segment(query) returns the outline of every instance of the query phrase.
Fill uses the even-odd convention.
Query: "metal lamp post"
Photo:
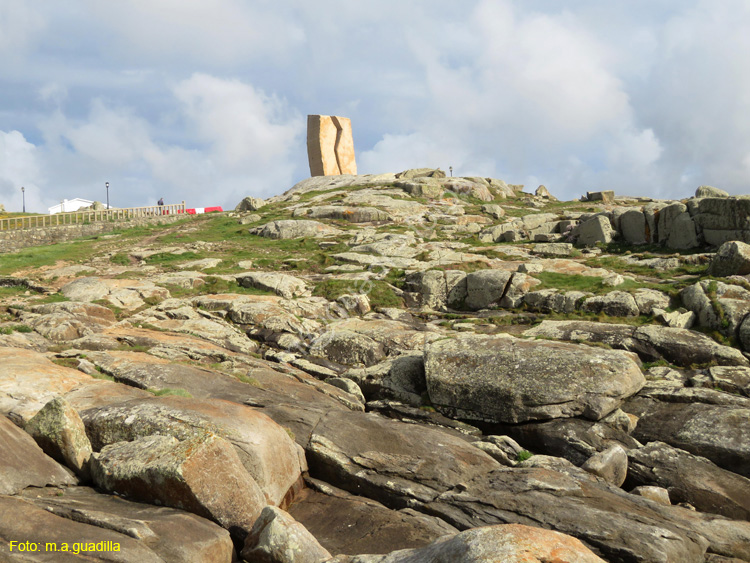
[[[25,188],[21,186],[23,205],[23,213],[25,213]]]
[[[106,191],[107,197],[107,209],[108,211],[110,207],[109,204],[109,191],[108,193],[109,187],[109,182],[105,182]]]

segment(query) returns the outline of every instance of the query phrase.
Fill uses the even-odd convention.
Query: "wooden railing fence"
[[[0,219],[0,231],[16,230],[59,226],[107,221],[127,221],[144,217],[152,217],[162,215],[186,214],[186,206],[184,201],[178,204],[173,204],[126,208],[115,208],[99,210],[82,210],[71,212],[63,212],[50,215],[33,215]]]

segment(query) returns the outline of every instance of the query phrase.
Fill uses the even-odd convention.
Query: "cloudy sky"
[[[686,198],[701,184],[714,185],[735,194],[750,193],[750,0],[462,0],[315,0],[64,0],[0,0],[0,200],[10,212],[22,209],[20,186],[26,187],[26,210],[40,212],[64,198],[106,199],[104,183],[110,181],[110,200],[113,206],[152,205],[161,196],[169,203],[185,200],[189,206],[234,206],[245,196],[267,197],[282,192],[309,175],[305,142],[306,114],[335,114],[352,118],[359,173],[395,172],[412,167],[453,167],[455,175],[492,176],[533,189],[544,183],[557,197],[572,199],[589,190],[613,189],[622,194]]]

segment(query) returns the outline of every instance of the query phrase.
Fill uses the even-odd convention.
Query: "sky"
[[[120,207],[186,202],[188,207],[235,206],[242,198],[275,196],[309,176],[306,146],[306,115],[338,115],[351,118],[358,172],[376,174],[420,167],[452,168],[455,176],[497,177],[532,192],[542,183],[559,199],[575,199],[585,192],[611,188],[619,194],[678,199],[692,196],[699,185],[710,184],[734,194],[750,193],[750,0],[461,0],[315,0],[64,0],[0,0],[0,202],[9,211],[21,211],[24,185],[26,210],[41,213],[64,199],[106,200],[105,182],[109,182],[110,204]]]

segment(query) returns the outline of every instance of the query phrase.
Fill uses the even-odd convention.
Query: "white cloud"
[[[15,58],[24,53],[27,47],[35,41],[46,26],[46,18],[32,4],[11,0],[2,0],[0,4],[0,59]]]
[[[291,112],[283,101],[274,96],[268,96],[250,85],[237,80],[225,80],[204,74],[195,74],[189,79],[175,85],[174,92],[199,140],[208,144],[215,158],[224,165],[235,168],[247,166],[248,160],[258,164],[286,158],[295,147],[296,138],[303,132],[303,119],[295,112]]]
[[[203,74],[197,74],[174,85],[172,94],[174,103],[167,114],[150,121],[139,115],[136,108],[117,106],[101,99],[95,99],[86,117],[76,119],[58,111],[42,124],[45,143],[42,153],[48,177],[59,178],[48,196],[51,202],[67,197],[83,197],[102,200],[105,196],[102,192],[103,183],[109,180],[111,200],[116,206],[135,206],[151,204],[161,196],[170,201],[185,201],[194,206],[220,205],[231,208],[247,195],[269,196],[287,189],[294,179],[298,163],[304,163],[302,139],[303,119],[282,100],[238,80],[226,80]],[[164,123],[181,134],[163,135],[161,129]]]
[[[26,190],[27,209],[31,209],[31,203],[39,200],[39,195],[38,185],[44,181],[41,174],[36,147],[25,139],[22,133],[15,131],[5,132],[0,130],[0,203],[4,204],[7,211],[22,210],[22,195],[20,190],[23,186]]]
[[[631,176],[634,163],[644,167],[652,166],[660,154],[659,142],[651,130],[639,128],[634,121],[628,94],[612,63],[614,55],[570,13],[550,15],[522,11],[509,2],[482,0],[466,20],[455,25],[454,32],[437,41],[433,37],[416,34],[411,40],[412,50],[423,66],[429,93],[412,130],[397,136],[387,135],[362,157],[370,170],[403,168],[408,156],[426,159],[439,157],[443,164],[447,159],[463,174],[497,175],[515,182],[529,176],[542,181],[565,197],[573,197],[581,188],[579,181],[602,181],[592,169],[598,165],[592,162],[570,157],[583,153],[593,154],[596,160],[605,159],[612,168]],[[576,161],[574,175],[564,169]],[[425,161],[413,161],[412,166],[428,166]]]
[[[351,116],[360,172],[384,172],[419,166],[453,166],[456,173],[498,176],[514,183],[543,183],[558,197],[575,197],[588,190],[608,187],[622,193],[685,197],[704,182],[738,193],[746,191],[750,154],[750,71],[745,58],[750,49],[750,5],[746,0],[665,2],[638,0],[625,3],[488,0],[357,3],[336,1],[144,0],[109,2],[82,0],[34,5],[0,0],[0,89],[0,131],[17,131],[30,146],[48,197],[100,197],[104,180],[118,186],[118,204],[135,204],[160,197],[204,203],[206,196],[232,206],[241,196],[277,194],[307,175],[303,117],[310,112]]]
[[[145,55],[153,58],[153,62],[168,61],[173,64],[188,57],[194,64],[224,65],[245,63],[249,60],[262,60],[270,57],[282,59],[304,41],[304,33],[293,21],[290,8],[275,2],[246,2],[238,0],[123,0],[116,2],[102,2],[98,0],[82,0],[88,10],[100,25],[106,26],[110,32],[105,49],[116,52],[120,57],[139,60]]]
[[[651,127],[663,142],[664,150],[662,168],[666,193],[686,195],[701,183],[715,184],[733,193],[747,193],[748,171],[744,160],[750,152],[750,69],[747,64],[746,53],[750,51],[750,36],[746,33],[750,23],[750,5],[745,1],[729,0],[722,3],[700,1],[669,20],[664,27],[648,80],[634,96],[639,117]]]

